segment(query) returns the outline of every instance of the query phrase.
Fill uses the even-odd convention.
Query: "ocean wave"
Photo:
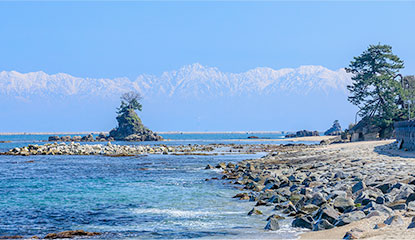
[[[230,211],[226,212],[221,212],[201,211],[188,210],[168,209],[148,208],[140,209],[142,208],[138,209],[133,209],[132,212],[136,214],[148,214],[163,215],[167,215],[172,217],[183,218],[190,218],[207,216],[218,215],[224,215],[239,214],[243,212],[234,212]]]

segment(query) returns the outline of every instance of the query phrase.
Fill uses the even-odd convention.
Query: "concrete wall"
[[[403,140],[402,148],[405,148],[409,150],[415,150],[415,120],[411,120],[407,121],[403,121],[394,123],[396,138],[399,142]]]

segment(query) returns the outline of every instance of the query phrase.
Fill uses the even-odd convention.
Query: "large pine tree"
[[[371,45],[359,57],[354,57],[346,71],[352,73],[352,85],[349,85],[348,88],[351,94],[348,99],[351,103],[359,107],[359,114],[361,117],[369,120],[381,129],[381,137],[385,130],[392,127],[393,121],[398,120],[402,113],[399,102],[402,89],[398,71],[404,67],[403,61],[397,56],[392,53],[392,47],[388,45]]]

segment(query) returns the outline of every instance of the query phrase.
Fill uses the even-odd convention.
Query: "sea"
[[[242,191],[237,186],[226,180],[220,180],[221,172],[217,170],[204,170],[207,164],[215,165],[220,162],[233,162],[262,157],[266,153],[246,154],[231,154],[224,155],[198,156],[186,155],[148,155],[129,157],[87,156],[10,156],[0,155],[0,236],[20,235],[26,237],[36,236],[43,237],[49,233],[78,229],[103,233],[90,239],[189,239],[193,238],[210,239],[269,239],[273,238],[296,239],[300,230],[291,228],[289,219],[280,221],[281,230],[276,231],[265,231],[266,217],[276,212],[269,207],[258,207],[265,215],[250,216],[246,215],[254,207],[254,202],[237,200],[231,197]],[[144,142],[137,143],[113,142],[113,144],[175,145],[223,143],[254,144],[283,144],[288,142],[271,140],[283,138],[283,135],[275,133],[256,133],[260,139],[247,141],[248,133],[184,134],[179,133],[161,134],[167,140],[162,142]],[[12,148],[35,144],[45,144],[49,135],[25,135],[1,135],[0,141],[12,141],[8,143],[0,143],[0,151],[4,152]],[[219,177],[219,180],[205,180]]]

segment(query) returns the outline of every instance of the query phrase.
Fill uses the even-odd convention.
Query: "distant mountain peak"
[[[309,65],[292,68],[285,68],[277,70],[267,67],[259,67],[239,73],[225,73],[214,67],[205,66],[199,63],[195,63],[181,67],[177,70],[165,72],[158,76],[145,74],[139,75],[133,82],[127,78],[116,78],[112,79],[75,77],[65,73],[49,74],[42,71],[26,73],[20,73],[16,71],[0,71],[0,95],[28,97],[32,96],[51,97],[57,96],[104,97],[117,97],[124,92],[134,90],[141,92],[147,98],[161,97],[170,97],[187,98],[229,96],[265,95],[276,94],[281,92],[301,94],[306,94],[312,92],[322,92],[339,91],[346,92],[346,87],[351,81],[351,75],[342,69],[334,71],[321,66]]]

